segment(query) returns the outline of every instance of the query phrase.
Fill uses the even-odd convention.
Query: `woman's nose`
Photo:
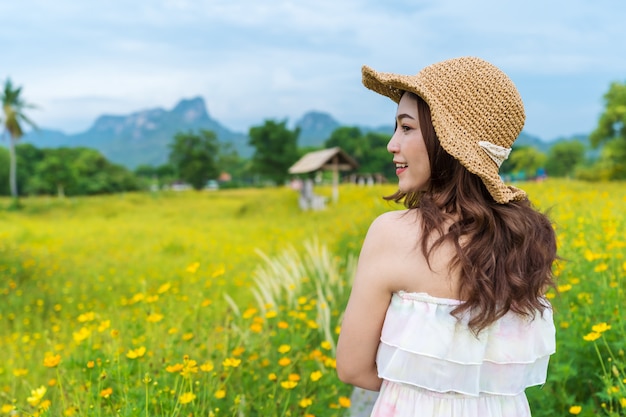
[[[397,140],[395,138],[396,135],[394,131],[394,133],[387,144],[387,148],[388,152],[393,153],[391,154],[399,152],[399,144]]]

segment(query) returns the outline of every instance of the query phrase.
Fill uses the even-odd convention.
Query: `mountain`
[[[231,131],[210,116],[203,98],[182,99],[172,110],[157,108],[135,112],[128,115],[103,115],[97,118],[93,125],[85,132],[69,135],[56,130],[42,129],[28,133],[21,139],[41,148],[47,148],[65,146],[75,147],[80,146],[98,149],[109,160],[133,169],[142,164],[157,166],[166,163],[169,151],[168,146],[176,133],[204,129],[214,131],[221,142],[231,143],[240,156],[247,158],[252,155],[253,149],[248,143],[248,134]],[[310,111],[303,115],[294,125],[301,129],[298,143],[299,147],[321,147],[335,129],[343,125],[327,113],[316,111]],[[546,142],[535,136],[522,132],[516,144],[532,146],[545,153],[555,142]],[[391,136],[393,132],[393,125],[375,127],[358,126],[362,132],[376,132]]]
[[[23,138],[25,142],[29,142],[38,147],[80,146],[98,149],[109,160],[126,166],[132,169],[141,164],[160,165],[167,161],[168,145],[176,133],[204,129],[214,131],[221,142],[231,142],[240,155],[247,157],[252,154],[246,135],[231,131],[209,116],[203,98],[195,98],[182,100],[170,111],[158,108],[136,112],[126,116],[108,115],[100,116],[87,131],[67,136],[61,132],[44,129],[30,132]]]
[[[310,111],[296,122],[296,127],[300,128],[300,134],[298,138],[298,147],[317,147],[322,145],[330,136],[334,130],[342,125],[329,114],[317,111]]]

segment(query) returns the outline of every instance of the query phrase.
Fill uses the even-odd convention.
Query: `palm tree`
[[[36,129],[36,124],[24,114],[24,110],[28,108],[34,108],[34,106],[25,102],[21,96],[21,87],[14,88],[10,79],[6,79],[4,89],[0,98],[4,115],[4,120],[2,120],[4,138],[7,132],[9,137],[10,169],[10,187],[13,198],[17,201],[18,195],[17,185],[16,158],[15,147],[17,142],[23,135],[22,123],[25,123]]]

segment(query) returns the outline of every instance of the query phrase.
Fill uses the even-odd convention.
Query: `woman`
[[[495,66],[478,58],[464,57],[429,65],[414,76],[380,73],[363,66],[363,85],[398,102],[395,131],[388,145],[398,177],[398,191],[387,199],[405,203],[407,210],[386,212],[372,223],[362,247],[350,297],[343,319],[337,351],[337,372],[342,381],[367,390],[380,391],[371,416],[465,416],[470,417],[531,416],[524,388],[545,383],[549,357],[555,350],[555,335],[551,307],[543,295],[554,284],[551,268],[556,256],[556,236],[547,217],[533,208],[523,190],[504,184],[497,171],[523,127],[525,116],[523,103],[512,81]]]

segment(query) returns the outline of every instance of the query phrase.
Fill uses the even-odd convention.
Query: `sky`
[[[38,106],[27,113],[38,126],[71,134],[86,131],[100,115],[122,115],[153,108],[172,109],[182,98],[204,97],[210,116],[234,131],[246,133],[251,126],[262,124],[266,119],[287,120],[292,125],[308,111],[327,112],[343,125],[379,126],[393,124],[395,103],[364,88],[361,83],[361,65],[368,65],[379,71],[412,74],[431,63],[462,56],[477,56],[493,63],[507,73],[518,88],[526,106],[526,133],[548,140],[592,132],[604,107],[603,97],[612,82],[626,82],[626,0],[534,0],[516,1],[494,0],[297,0],[115,0],[101,1],[59,0],[0,1],[0,83],[9,78],[22,89],[23,99]]]

